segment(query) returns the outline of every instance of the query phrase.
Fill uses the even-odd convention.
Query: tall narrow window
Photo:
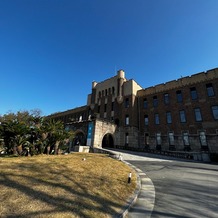
[[[216,105],[217,106],[212,106],[212,110],[213,116],[215,120],[218,120],[218,106]]]
[[[112,102],[111,105],[111,111],[114,111],[114,102]]]
[[[167,106],[169,103],[169,95],[170,94],[166,93],[164,95],[164,102]]]
[[[83,118],[81,114],[79,117],[79,122],[81,122]]]
[[[190,144],[189,140],[189,136],[188,132],[183,132],[183,138],[184,146],[189,146]]]
[[[98,107],[98,113],[100,113],[100,104]]]
[[[185,123],[186,121],[186,115],[184,110],[182,110],[178,113],[180,113],[180,121],[181,123]]]
[[[183,100],[182,94],[181,90],[179,90],[176,92],[177,98],[177,102],[181,103]]]
[[[148,105],[147,99],[146,97],[143,101],[143,105],[144,109],[147,109]]]
[[[201,131],[199,134],[200,140],[202,146],[207,146],[207,143],[205,131]]]
[[[173,132],[169,132],[169,143],[170,145],[174,145],[174,133]]]
[[[127,132],[125,135],[125,145],[128,146],[129,142],[129,134]]]
[[[207,95],[210,97],[215,95],[212,83],[208,83],[210,84],[206,84],[207,91]]]
[[[115,89],[116,88],[112,87],[112,95],[116,94],[115,93]]]
[[[126,115],[125,118],[125,125],[129,125],[129,115]]]
[[[125,108],[128,108],[129,106],[129,98],[126,98],[125,101]]]
[[[107,110],[107,104],[105,104],[104,107],[104,112],[108,111]]]
[[[202,121],[202,117],[200,108],[196,108],[194,109],[195,115],[195,120],[198,122]]]
[[[172,123],[172,119],[171,112],[167,112],[166,115],[167,123],[170,124]]]
[[[196,88],[194,87],[193,86],[190,90],[192,100],[197,100],[198,97]]]
[[[156,141],[157,145],[161,145],[161,133],[156,133]]]
[[[156,125],[160,124],[159,118],[159,114],[155,114],[155,123]]]
[[[148,115],[146,115],[145,114],[144,119],[145,126],[148,126],[149,122],[148,117]]]
[[[158,101],[157,96],[154,96],[153,99],[153,106],[156,107],[158,106]]]
[[[149,145],[149,134],[147,133],[145,133],[145,145]]]

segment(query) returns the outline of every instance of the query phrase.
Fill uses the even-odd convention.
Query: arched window
[[[113,96],[115,93],[115,89],[116,88],[112,87],[112,92]]]
[[[125,118],[125,125],[129,125],[129,115],[126,115]]]

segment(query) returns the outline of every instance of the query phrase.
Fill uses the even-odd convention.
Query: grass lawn
[[[133,194],[136,187],[136,176],[133,171],[131,184],[127,183],[129,173],[131,170],[128,166],[117,160],[111,159],[107,155],[86,153],[74,153],[69,155],[49,156],[44,155],[42,156],[24,157],[8,158],[0,158],[0,217],[4,218],[8,217],[12,218],[53,217],[57,218],[70,217],[91,217],[95,218],[106,217],[111,217],[119,212],[126,203],[128,198]]]

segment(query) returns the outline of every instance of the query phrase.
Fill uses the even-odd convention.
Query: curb
[[[154,207],[155,199],[155,189],[152,180],[141,170],[123,159],[122,155],[117,152],[112,151],[105,149],[101,149],[101,152],[109,154],[110,157],[121,161],[127,165],[135,171],[137,176],[137,182],[136,189],[133,195],[128,199],[128,203],[126,204],[118,215],[113,217],[122,218],[150,218]]]
[[[150,218],[151,215],[154,207],[155,197],[155,189],[152,180],[149,178],[147,176],[143,171],[131,164],[126,161],[121,161],[123,162],[129,166],[136,172],[137,176],[137,186],[135,192],[132,197],[131,196],[128,202],[129,202],[123,211],[121,215],[117,216],[120,218],[124,218],[126,217],[133,218],[137,218],[144,217]]]
[[[120,214],[119,216],[118,214],[118,218],[125,218],[127,215],[129,211],[135,203],[137,199],[141,189],[141,179],[136,169],[137,169],[136,167],[129,163],[125,161],[121,161],[124,163],[129,166],[136,172],[137,180],[136,189],[133,195],[130,197],[126,206],[124,206],[124,208]]]

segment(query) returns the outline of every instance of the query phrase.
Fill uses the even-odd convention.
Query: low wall
[[[116,152],[110,151],[106,149],[100,148],[92,148],[93,153],[98,153],[107,154],[111,157],[115,159],[122,160],[122,156]]]
[[[90,147],[91,146],[84,146],[78,145],[80,146],[75,146],[74,149],[75,152],[80,152],[89,153]]]

